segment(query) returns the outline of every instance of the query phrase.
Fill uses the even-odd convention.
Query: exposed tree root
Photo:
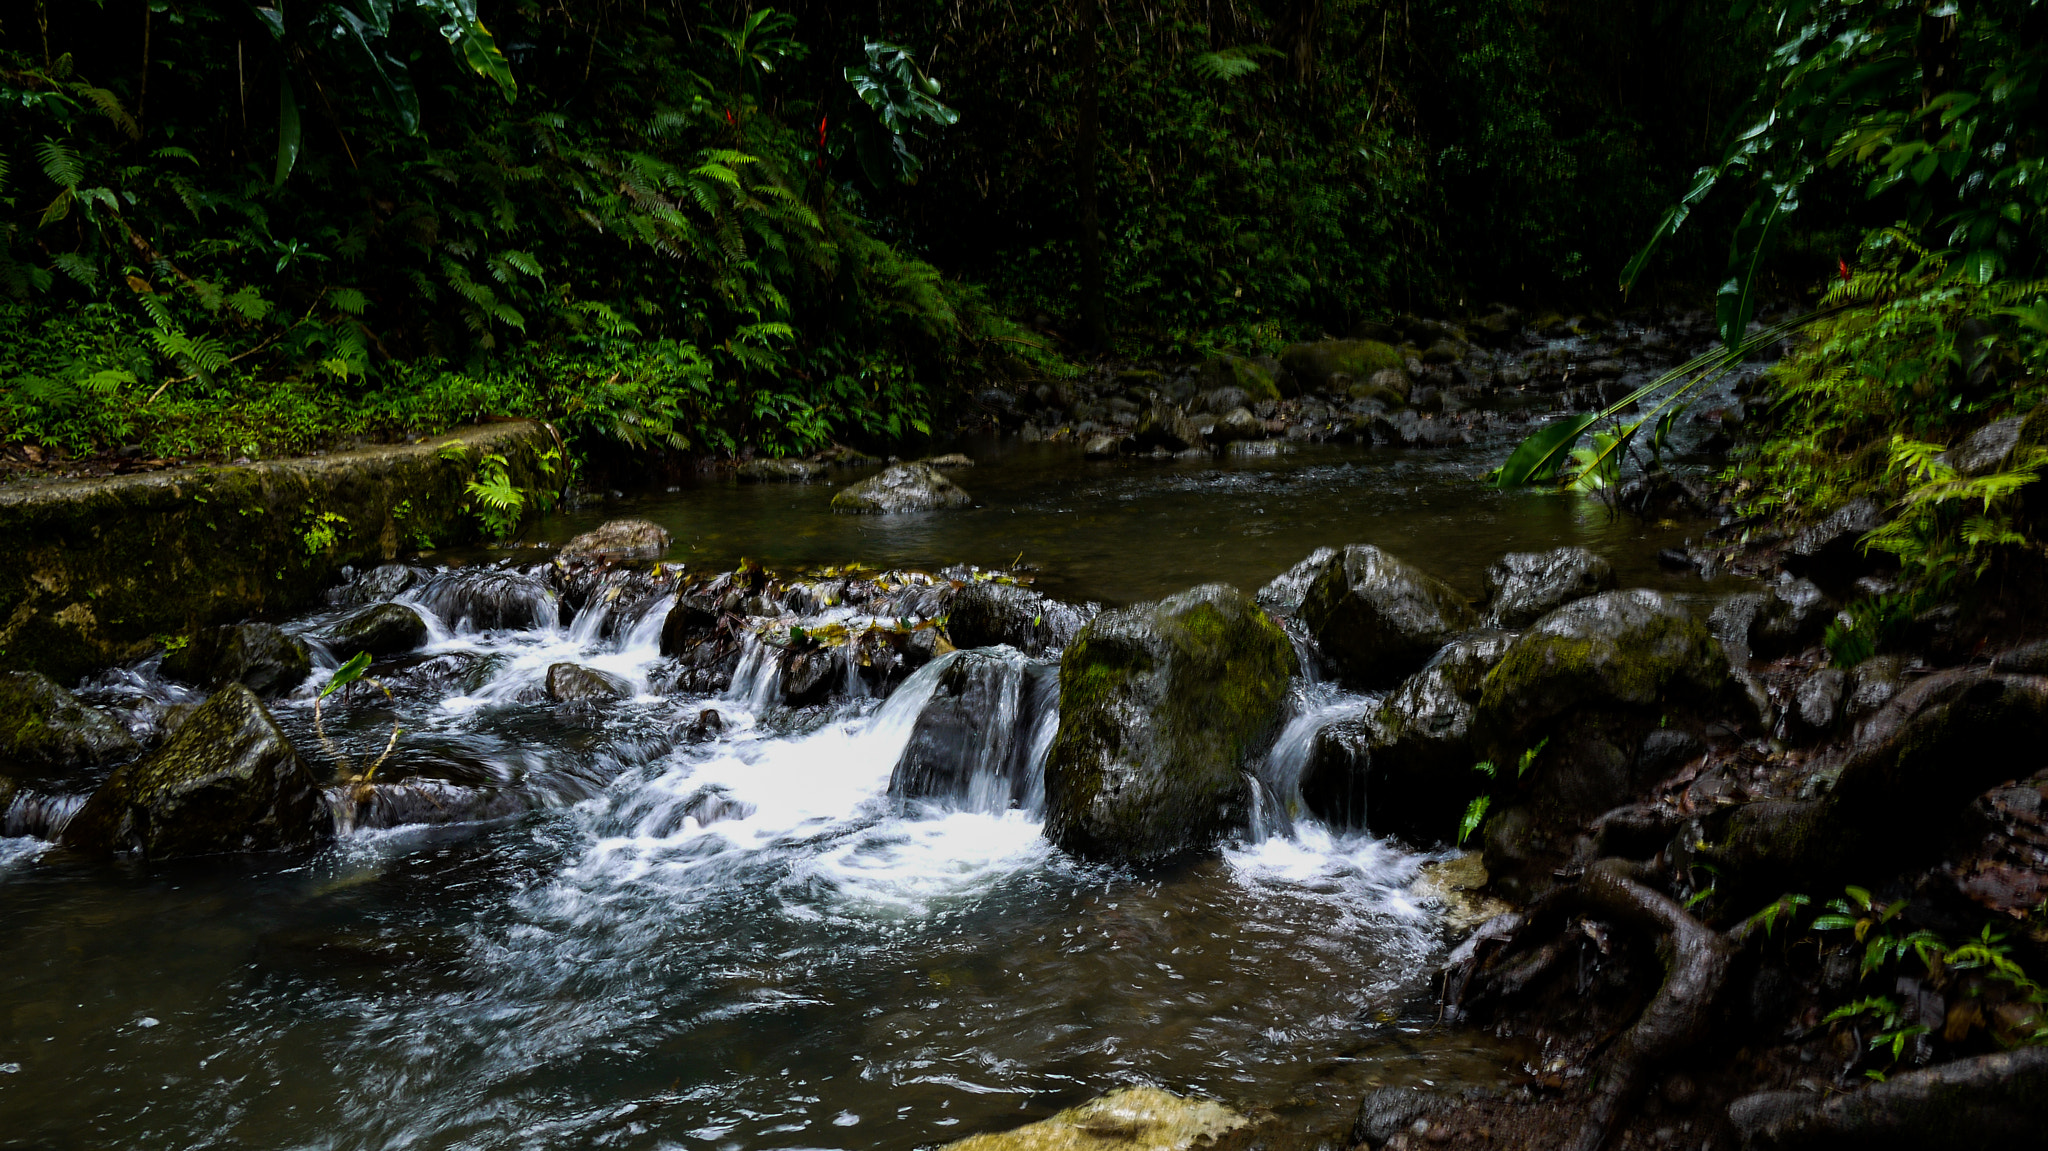
[[[1589,915],[1640,931],[1656,939],[1666,974],[1657,994],[1633,1023],[1610,1043],[1593,1071],[1594,1093],[1570,1151],[1600,1151],[1659,1066],[1672,1055],[1702,1039],[1710,1024],[1710,1010],[1726,979],[1735,948],[1729,940],[1692,917],[1679,903],[1644,883],[1639,866],[1614,857],[1593,863],[1576,883],[1553,889],[1516,922],[1505,917],[1484,929],[1452,957],[1445,990],[1457,1003],[1505,1000],[1523,992],[1559,963],[1570,950],[1562,941],[1551,940],[1524,957],[1481,972],[1481,948],[1521,933],[1519,929],[1568,915]],[[1470,997],[1461,993],[1477,982]]]
[[[1856,1092],[1822,1100],[1807,1092],[1766,1092],[1739,1099],[1729,1107],[1730,1118],[1751,1148],[1860,1149],[1900,1146],[1928,1150],[2034,1145],[2048,1121],[2048,1048],[2030,1048],[1961,1060],[1899,1075]]]

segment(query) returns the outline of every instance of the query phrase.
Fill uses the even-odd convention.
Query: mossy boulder
[[[476,536],[467,483],[489,457],[503,458],[511,484],[526,491],[550,486],[539,457],[556,446],[550,433],[524,421],[453,430],[416,444],[396,444],[244,465],[190,467],[98,479],[25,481],[0,484],[0,537],[10,545],[0,567],[0,670],[38,670],[66,683],[101,667],[139,658],[158,648],[161,639],[236,620],[287,613],[321,601],[345,567],[387,562],[425,539],[444,545]]]
[[[417,611],[402,604],[384,603],[370,606],[355,612],[332,624],[320,638],[336,656],[346,660],[359,651],[378,659],[410,651],[424,642],[429,634],[427,624]]]
[[[38,673],[0,673],[0,763],[60,771],[89,767],[139,755],[141,749],[129,732],[114,718],[86,704],[50,678]]]
[[[94,854],[135,851],[152,860],[233,852],[302,849],[332,837],[334,824],[318,780],[250,688],[234,683],[211,696],[154,754],[116,769],[65,828],[61,841],[67,846]]]
[[[1727,698],[1731,682],[1726,656],[1707,626],[1677,600],[1646,588],[1605,592],[1570,603],[1539,620],[1510,647],[1499,664],[1488,674],[1479,700],[1477,722],[1488,731],[1509,735],[1532,731],[1563,715],[1586,707],[1697,711]]]
[[[1209,848],[1223,835],[1246,824],[1250,795],[1245,773],[1269,748],[1297,662],[1289,639],[1250,597],[1226,585],[1211,583],[1159,601],[1098,615],[1067,649],[1060,667],[1060,722],[1046,769],[1047,836],[1062,848],[1087,858],[1147,863]]]
[[[216,688],[232,683],[241,683],[260,695],[275,695],[290,691],[306,679],[311,671],[310,650],[302,640],[288,635],[273,624],[251,623],[198,630],[181,646],[165,655],[162,665],[163,674],[196,686]]]
[[[1279,355],[1280,362],[1301,393],[1328,390],[1333,376],[1344,375],[1351,382],[1372,380],[1376,373],[1389,369],[1401,369],[1404,363],[1402,352],[1389,344],[1373,340],[1326,340],[1288,346]]]
[[[1448,641],[1478,624],[1478,617],[1462,594],[1442,581],[1372,545],[1352,545],[1340,551],[1319,551],[1281,579],[1303,588],[1296,615],[1314,637],[1326,661],[1346,683],[1365,689],[1390,686],[1417,669]]]
[[[912,463],[892,465],[876,475],[839,491],[830,502],[834,510],[859,514],[885,514],[966,507],[972,504],[971,497],[941,472],[927,464]]]
[[[1264,400],[1279,400],[1281,396],[1277,381],[1277,363],[1269,360],[1263,361],[1225,354],[1206,360],[1199,369],[1199,380],[1204,390],[1232,387],[1241,390],[1244,396],[1242,403],[1254,403]]]

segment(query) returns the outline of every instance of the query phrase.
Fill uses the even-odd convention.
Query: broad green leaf
[[[336,691],[358,680],[365,674],[371,663],[371,656],[366,652],[359,652],[338,668],[320,692],[320,698],[324,698]]]
[[[1554,478],[1581,436],[1601,418],[1599,412],[1588,412],[1567,417],[1548,425],[1523,441],[1491,477],[1494,486],[1502,489],[1526,485]]]
[[[299,109],[289,77],[281,77],[280,84],[278,146],[273,186],[281,188],[295,165],[301,148],[301,129]]]

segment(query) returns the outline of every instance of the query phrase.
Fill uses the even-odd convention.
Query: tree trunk
[[[1081,6],[1079,84],[1079,118],[1075,175],[1079,200],[1079,232],[1080,286],[1078,343],[1091,350],[1100,351],[1108,348],[1109,336],[1105,313],[1102,234],[1097,191],[1097,170],[1100,139],[1097,31],[1098,16],[1094,0],[1087,0]]]

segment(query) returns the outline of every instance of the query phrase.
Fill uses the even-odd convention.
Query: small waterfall
[[[27,837],[54,841],[90,797],[85,794],[43,794],[25,790],[17,792],[4,812],[0,812],[0,838]]]
[[[538,575],[505,569],[460,569],[435,573],[407,596],[410,602],[439,618],[451,632],[469,632],[508,629],[556,630],[561,624],[556,596]]]
[[[778,650],[754,636],[743,637],[741,661],[733,674],[730,687],[725,694],[725,699],[756,715],[762,714],[779,699],[781,687],[781,669]]]
[[[890,782],[890,794],[899,800],[922,800],[961,810],[996,813],[1019,808],[1035,816],[1044,808],[1044,761],[1057,729],[1057,664],[1030,659],[1009,646],[950,652],[917,674],[933,678],[928,701],[922,705]]]
[[[1252,827],[1254,841],[1294,835],[1296,819],[1306,812],[1300,786],[1313,754],[1318,733],[1330,724],[1362,718],[1378,704],[1378,698],[1337,692],[1331,685],[1307,682],[1297,686],[1292,703],[1293,715],[1280,732],[1255,781]]]

